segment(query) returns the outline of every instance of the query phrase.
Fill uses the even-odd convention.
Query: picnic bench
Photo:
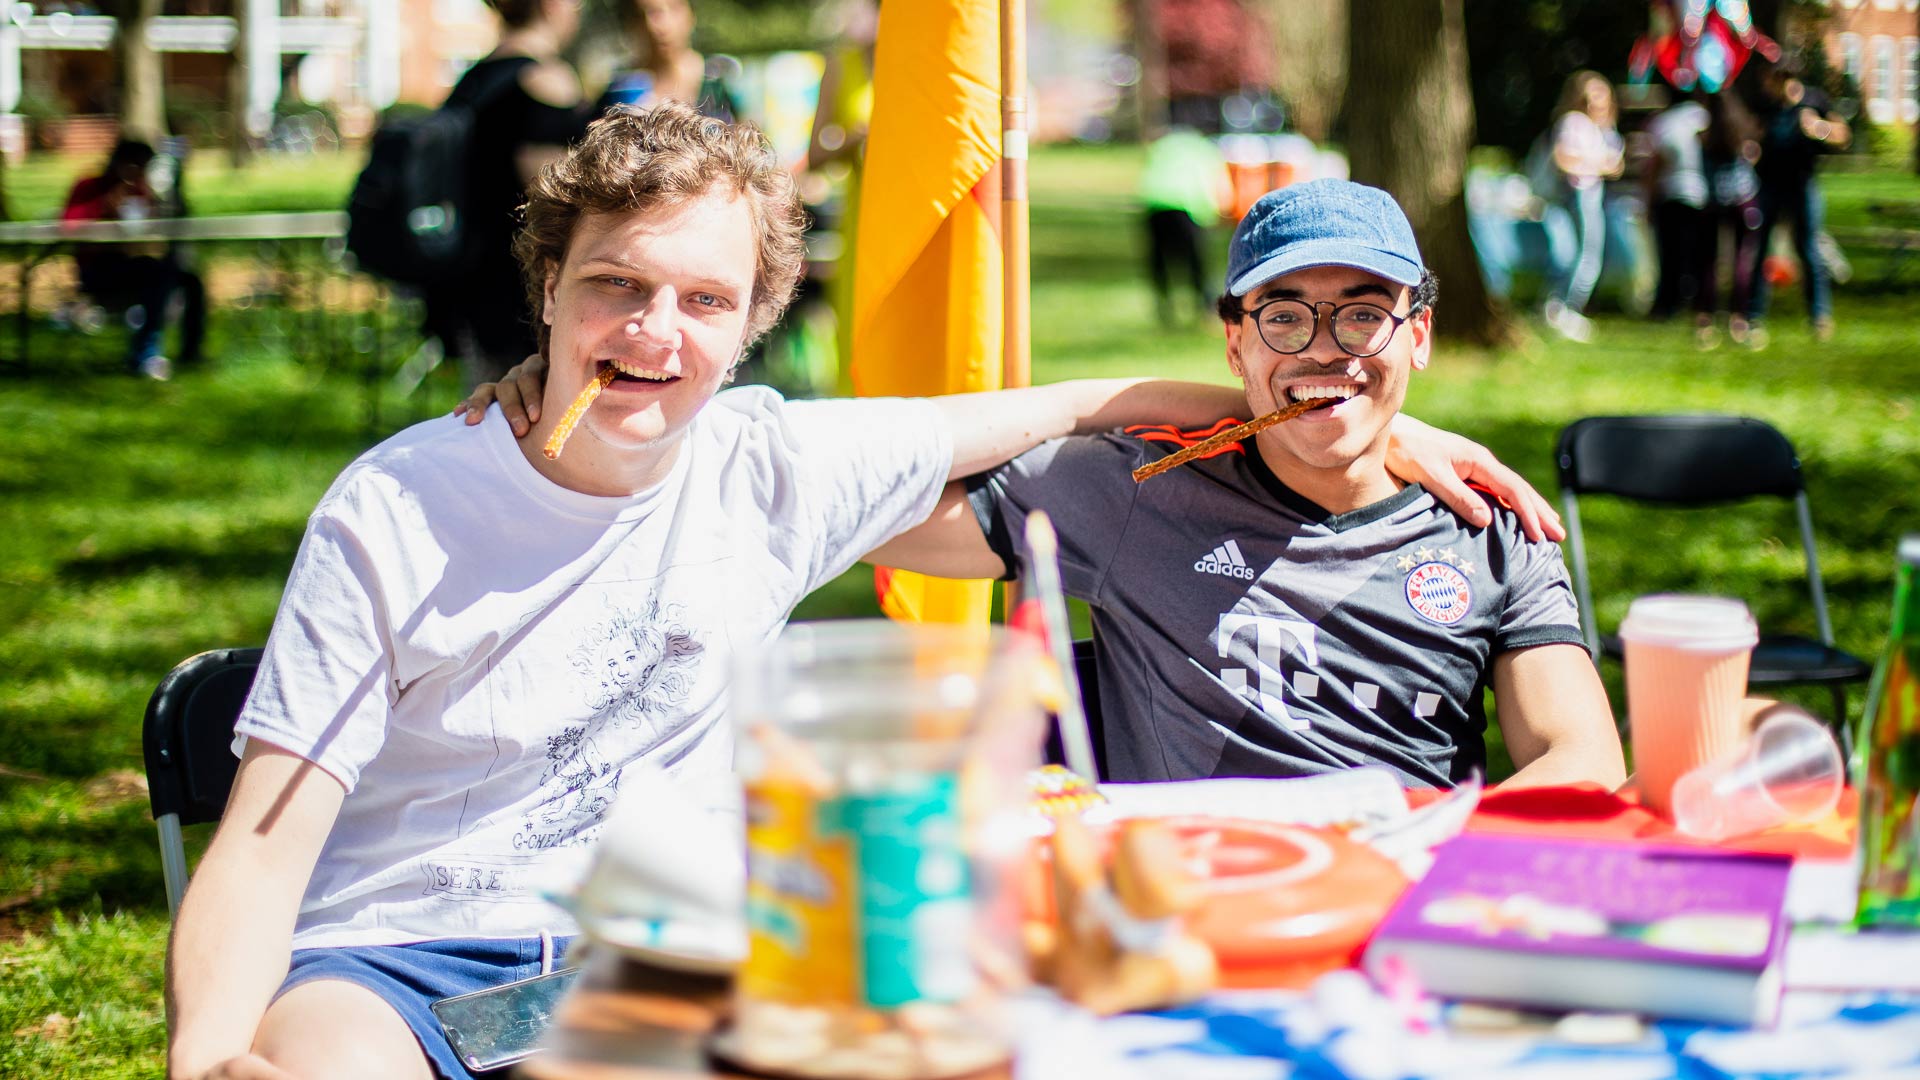
[[[1832,230],[1836,239],[1845,247],[1885,250],[1889,255],[1879,282],[1883,287],[1892,285],[1898,280],[1904,266],[1912,255],[1920,254],[1920,203],[1902,202],[1875,202],[1866,207],[1870,225]]]
[[[367,354],[356,366],[365,383],[369,426],[378,429],[383,386],[391,380],[398,395],[412,392],[432,364],[420,361],[425,349],[413,349],[404,363],[386,364],[385,320],[373,312],[362,312],[345,334],[324,316],[322,300],[358,277],[345,253],[346,213],[335,210],[72,222],[53,220],[0,222],[0,257],[17,265],[17,301],[13,316],[15,342],[11,351],[0,351],[0,371],[24,374],[31,370],[32,290],[36,271],[50,260],[84,245],[237,244],[253,247],[257,259],[272,267],[288,293],[308,297],[314,326],[301,325],[288,334],[297,355],[333,360],[346,353]],[[384,283],[375,282],[375,308],[384,310],[394,297]]]
[[[35,271],[50,259],[84,245],[130,246],[242,241],[263,245],[313,245],[342,239],[346,224],[344,211],[226,215],[200,217],[70,222],[51,220],[0,223],[0,254],[17,262],[16,350],[10,365],[23,372],[31,366],[30,344],[31,290]]]

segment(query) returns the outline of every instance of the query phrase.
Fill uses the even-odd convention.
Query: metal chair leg
[[[163,878],[170,919],[176,916],[187,882],[188,874],[179,815],[174,813],[160,815],[156,821],[161,855]]]
[[[1847,697],[1844,683],[1831,683],[1829,687],[1834,709],[1834,726],[1839,735],[1844,760],[1851,761],[1852,753],[1852,728],[1847,711]]]

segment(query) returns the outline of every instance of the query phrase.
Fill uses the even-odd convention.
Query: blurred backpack
[[[420,286],[443,280],[464,265],[466,191],[471,144],[479,110],[517,78],[521,64],[502,64],[476,93],[463,95],[464,81],[441,107],[429,113],[384,121],[371,139],[369,160],[356,180],[349,199],[346,245],[361,269],[400,284]]]
[[[1558,203],[1565,199],[1569,188],[1564,174],[1553,159],[1554,129],[1550,128],[1534,140],[1525,156],[1523,168],[1529,188],[1535,197],[1547,203]]]

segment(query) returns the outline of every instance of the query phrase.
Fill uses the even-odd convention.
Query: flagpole
[[[1003,259],[1003,322],[1002,387],[1009,388],[1031,386],[1029,229],[1027,168],[1029,135],[1026,84],[1026,0],[1000,0],[1000,69],[1002,134],[1000,231]],[[1007,582],[1003,589],[1003,610],[1009,617],[1021,597],[1018,580]]]
[[[1004,295],[1003,316],[1003,387],[1023,387],[1031,384],[1028,183],[1027,167],[1029,132],[1026,69],[1026,0],[1000,0],[1000,37],[1002,133],[1002,202],[1001,211]]]

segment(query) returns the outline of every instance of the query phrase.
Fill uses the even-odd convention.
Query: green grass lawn
[[[261,155],[237,172],[231,168],[224,153],[208,151],[191,156],[182,189],[191,211],[199,215],[303,211],[341,208],[364,159],[359,154]],[[42,154],[17,165],[8,165],[5,177],[8,209],[15,220],[56,218],[75,179],[98,172],[105,158]]]
[[[154,1076],[161,1070],[160,970],[167,921],[151,821],[140,786],[139,720],[154,683],[173,663],[198,649],[263,641],[308,510],[337,471],[385,431],[453,404],[457,389],[441,378],[370,431],[361,384],[352,372],[289,359],[284,346],[242,333],[241,323],[216,315],[212,364],[160,386],[116,376],[115,341],[42,331],[31,378],[0,377],[9,451],[0,467],[0,879],[0,1076]],[[1920,527],[1920,360],[1914,348],[1920,284],[1880,287],[1881,255],[1856,251],[1856,284],[1838,290],[1839,337],[1817,347],[1803,328],[1797,293],[1781,290],[1769,350],[1695,352],[1685,325],[1644,325],[1601,311],[1593,346],[1546,340],[1497,354],[1443,348],[1411,388],[1409,411],[1483,440],[1545,491],[1553,491],[1553,439],[1567,421],[1593,413],[1707,410],[1752,414],[1777,424],[1796,441],[1806,465],[1837,632],[1842,646],[1872,655],[1885,635],[1895,539]],[[1169,331],[1153,320],[1129,198],[1137,155],[1124,149],[1056,149],[1034,160],[1035,377],[1138,373],[1226,381],[1218,330],[1208,321]],[[1788,511],[1697,511],[1655,518],[1596,502],[1587,506],[1602,623],[1616,622],[1633,594],[1665,589],[1706,589],[1746,597],[1764,620],[1811,633],[1813,624],[1795,590],[1797,541]],[[355,169],[346,159],[267,160],[236,177],[206,154],[188,180],[201,212],[340,206]],[[1835,226],[1858,225],[1869,201],[1920,200],[1920,181],[1897,174],[1847,174],[1829,180]],[[15,216],[51,213],[75,170],[36,165],[7,174]],[[806,603],[806,617],[872,612],[871,582],[859,570]]]

